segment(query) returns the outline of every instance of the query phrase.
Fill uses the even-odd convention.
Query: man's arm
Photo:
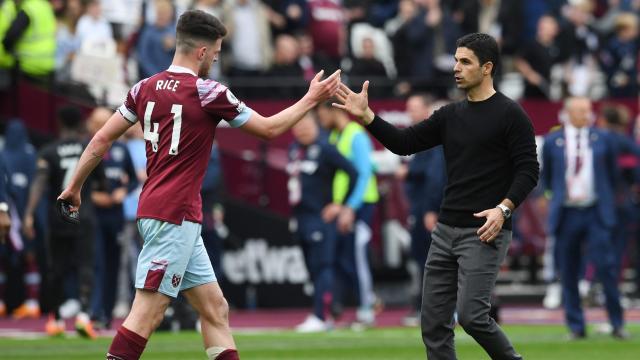
[[[514,104],[514,108],[511,124],[506,133],[509,154],[513,165],[513,181],[505,197],[513,203],[512,210],[520,205],[537,184],[539,177],[539,165],[537,159],[535,137],[533,127],[527,115],[519,106]]]
[[[416,125],[403,129],[399,129],[375,115],[368,105],[368,91],[369,81],[365,81],[363,85],[360,93],[356,93],[349,89],[346,85],[342,84],[336,94],[337,99],[341,103],[332,103],[333,106],[346,111],[357,118],[366,126],[368,131],[388,149],[394,153],[400,155],[410,155],[428,149],[441,143],[438,118],[441,110],[436,111],[427,121],[423,121]]]
[[[11,52],[16,44],[20,38],[24,33],[29,25],[30,21],[29,17],[27,16],[25,12],[21,10],[18,13],[8,29],[2,42],[4,47],[7,52]]]
[[[35,237],[34,226],[34,212],[46,188],[49,177],[49,166],[47,161],[42,158],[38,158],[37,163],[37,168],[35,177],[30,187],[27,203],[22,221],[22,229],[27,238],[32,239]]]
[[[11,222],[9,214],[8,197],[8,193],[7,189],[8,185],[7,172],[4,164],[4,160],[0,157],[0,225],[0,244],[4,243],[6,236],[10,230]]]
[[[126,132],[126,130],[134,124],[123,117],[120,112],[116,111],[105,124],[94,136],[83,152],[80,158],[71,180],[66,189],[62,192],[58,198],[69,201],[75,209],[71,209],[77,211],[81,203],[80,192],[84,183],[91,172],[99,163],[104,155],[110,148],[113,142]]]
[[[324,80],[320,81],[323,71],[318,72],[312,81],[307,92],[301,99],[291,106],[270,117],[265,117],[254,111],[249,119],[241,128],[245,132],[255,135],[266,140],[271,139],[283,133],[292,127],[296,123],[309,111],[322,102],[325,101],[335,94],[340,84],[340,69]]]

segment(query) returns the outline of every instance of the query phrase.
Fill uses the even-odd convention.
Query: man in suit
[[[586,261],[579,254],[586,254],[595,267],[597,276],[603,285],[606,299],[606,307],[613,330],[612,335],[617,338],[625,338],[629,336],[624,329],[623,316],[616,279],[615,253],[612,241],[612,232],[616,224],[614,192],[617,175],[616,149],[608,132],[592,127],[593,119],[592,104],[588,98],[573,97],[566,100],[561,118],[564,123],[563,128],[547,135],[543,149],[543,169],[541,179],[544,187],[551,195],[549,206],[549,231],[555,236],[562,288],[566,322],[569,328],[571,339],[580,339],[586,337],[584,314],[581,307],[578,286],[582,266]]]

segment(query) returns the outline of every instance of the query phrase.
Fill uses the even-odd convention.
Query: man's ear
[[[491,75],[492,69],[493,71],[493,66],[494,66],[492,62],[490,61],[489,61],[482,65],[483,69],[483,75]]]
[[[198,61],[203,61],[206,55],[207,49],[206,45],[201,47],[200,46],[197,50]]]

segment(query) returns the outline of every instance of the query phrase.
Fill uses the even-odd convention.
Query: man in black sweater
[[[434,113],[430,119],[401,130],[375,115],[368,105],[368,81],[364,82],[361,93],[355,93],[342,84],[337,94],[338,102],[333,105],[347,111],[361,120],[373,136],[394,153],[401,155],[413,154],[441,144],[444,149],[448,180],[437,226],[432,235],[432,242],[424,272],[421,320],[422,335],[429,360],[456,359],[454,344],[454,311],[458,316],[458,322],[485,350],[492,359],[522,359],[498,325],[489,315],[491,295],[501,263],[504,259],[511,240],[511,213],[525,198],[537,183],[539,172],[533,128],[529,118],[519,105],[494,89],[493,80],[500,56],[497,42],[488,35],[476,33],[464,36],[457,41],[454,71],[457,87],[466,91],[466,99],[443,107]]]

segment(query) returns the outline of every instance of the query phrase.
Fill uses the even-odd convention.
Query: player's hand
[[[325,223],[329,223],[335,220],[342,208],[340,204],[332,203],[330,203],[324,207],[321,214],[322,218]]]
[[[34,239],[36,234],[34,226],[34,220],[33,215],[27,214],[25,214],[23,219],[22,220],[22,231],[26,238],[30,240]]]
[[[79,208],[81,204],[81,196],[80,192],[73,192],[67,189],[66,189],[58,196],[57,200],[64,200],[73,206],[69,209],[72,211],[79,211]]]
[[[474,216],[479,218],[484,217],[486,218],[486,223],[476,232],[479,236],[481,241],[488,243],[494,240],[498,235],[504,223],[504,218],[502,212],[499,208],[491,208],[474,214]]]
[[[8,212],[4,211],[0,211],[0,244],[5,242],[6,237],[10,230],[11,224],[11,220]]]
[[[353,227],[355,222],[355,214],[354,210],[347,206],[344,206],[340,212],[337,222],[337,228],[340,233],[345,234],[353,231]]]
[[[353,92],[349,87],[342,83],[341,83],[336,95],[339,103],[333,103],[332,106],[346,111],[352,115],[358,118],[366,125],[373,121],[374,115],[373,111],[368,107],[368,91],[369,81],[364,81],[361,92],[357,93]]]
[[[324,74],[324,70],[322,70],[316,74],[314,78],[311,81],[307,95],[312,101],[316,103],[320,103],[326,100],[335,95],[341,83],[340,77],[341,69],[334,71],[334,73],[324,80],[320,80]]]

